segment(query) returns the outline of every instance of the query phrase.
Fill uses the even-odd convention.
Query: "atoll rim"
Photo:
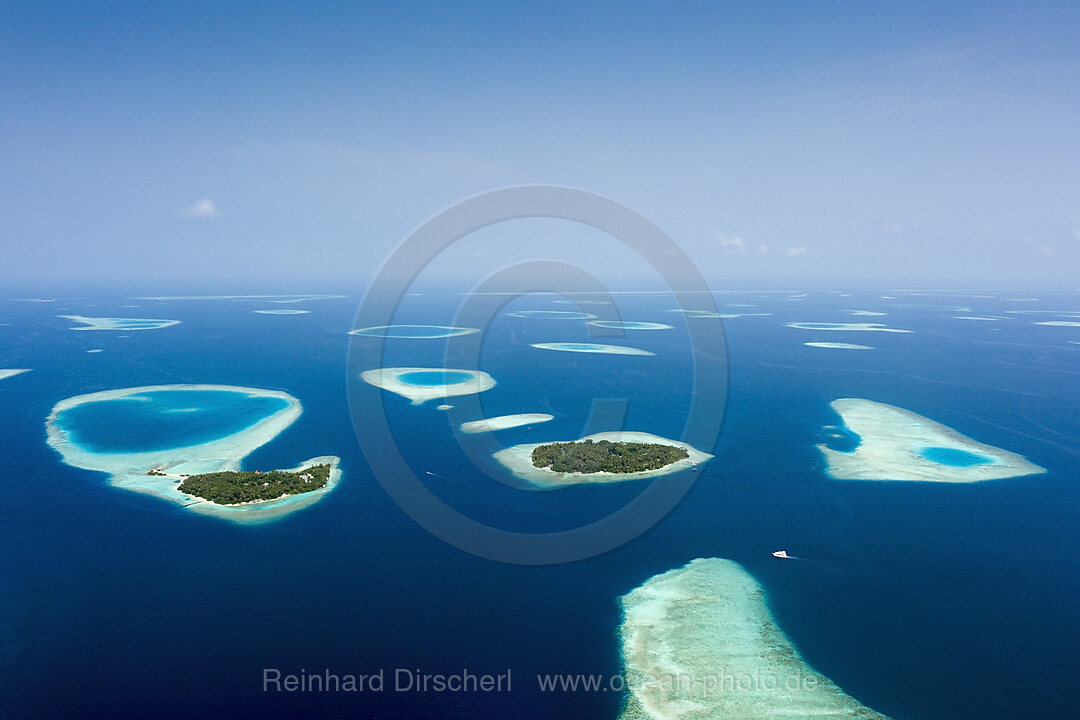
[[[410,399],[416,406],[430,400],[479,393],[490,389],[496,385],[495,381],[488,373],[476,370],[422,367],[395,367],[368,370],[361,373],[361,379],[369,384]]]
[[[470,328],[451,326],[403,324],[378,326],[352,330],[348,334],[358,336],[406,339],[432,339],[453,337],[472,334],[479,332],[479,328]]]

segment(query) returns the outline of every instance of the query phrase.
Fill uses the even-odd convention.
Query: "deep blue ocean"
[[[717,293],[722,312],[772,314],[723,320],[731,380],[720,438],[686,498],[655,527],[617,549],[587,560],[537,568],[478,559],[437,539],[398,508],[374,475],[358,443],[347,396],[349,343],[373,340],[349,335],[360,298],[318,299],[282,306],[262,300],[135,300],[128,298],[0,300],[0,368],[32,368],[0,383],[0,718],[104,717],[616,718],[622,701],[618,692],[540,692],[537,673],[619,674],[619,597],[651,577],[699,557],[729,557],[742,563],[765,585],[773,614],[808,662],[866,705],[899,720],[1075,717],[1080,703],[1080,344],[1080,327],[1035,325],[1062,317],[1025,311],[1080,311],[1079,293],[774,293]],[[300,399],[305,412],[294,424],[243,462],[250,470],[289,467],[315,455],[339,455],[344,474],[339,486],[311,507],[265,525],[240,526],[109,485],[104,474],[67,467],[45,441],[45,420],[58,400],[99,390],[176,383],[208,383],[282,390]],[[555,421],[497,432],[502,445],[579,438],[595,398],[626,399],[626,428],[679,439],[693,391],[686,323],[719,323],[718,319],[683,319],[667,294],[617,295],[622,319],[672,324],[671,331],[628,331],[622,343],[654,352],[653,358],[567,353],[530,348],[530,343],[588,341],[581,322],[499,315],[485,331],[480,366],[499,383],[479,396],[485,414],[551,413]],[[839,420],[828,403],[840,397],[866,398],[911,410],[978,440],[1022,455],[1048,470],[1047,474],[966,485],[829,481],[816,445]],[[418,476],[443,502],[483,524],[524,532],[547,532],[581,526],[613,512],[643,491],[640,482],[531,492],[481,472],[459,445],[450,423],[473,419],[384,392],[394,441]],[[384,692],[336,693],[263,692],[263,670],[388,674]],[[432,673],[512,673],[512,691],[497,693],[394,692],[390,686],[397,667]],[[458,367],[438,339],[390,339],[385,366]],[[58,314],[178,319],[181,325],[148,331],[76,331]],[[407,297],[396,322],[451,325],[460,295]],[[913,333],[836,332],[787,328],[785,322],[878,322]],[[549,295],[509,301],[504,310],[573,310]],[[872,352],[809,348],[807,340],[874,345]],[[306,308],[310,315],[261,315],[253,309]],[[814,562],[777,561],[770,554],[780,548]],[[957,315],[1003,317],[995,321],[956,320]],[[852,316],[851,309],[885,312],[885,316]]]

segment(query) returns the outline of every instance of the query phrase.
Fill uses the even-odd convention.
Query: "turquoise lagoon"
[[[489,390],[495,386],[497,382],[484,371],[455,368],[423,367],[391,367],[367,370],[361,373],[360,378],[367,383],[410,399],[415,404],[421,404],[430,400],[477,393]]]
[[[469,372],[450,370],[426,370],[405,373],[397,376],[398,380],[406,384],[421,387],[431,387],[460,384],[472,380],[475,376]]]
[[[944,447],[924,447],[917,453],[923,458],[939,464],[951,467],[968,467],[992,463],[994,459],[961,449]]]
[[[204,444],[246,430],[261,420],[289,407],[289,402],[282,397],[262,396],[227,390],[156,390],[75,405],[59,412],[54,423],[67,435],[69,442],[95,454],[149,452]]]
[[[313,464],[330,464],[330,474],[325,487],[266,500],[225,505],[181,492],[178,487],[184,475],[238,470],[244,458],[279,435],[303,413],[297,398],[280,391],[237,386],[191,384],[147,386],[102,391],[71,397],[57,403],[46,422],[47,442],[67,465],[108,474],[110,484],[116,488],[153,496],[196,513],[245,524],[258,524],[277,519],[313,504],[333,489],[341,475],[338,456],[319,456],[296,465],[295,471]]]

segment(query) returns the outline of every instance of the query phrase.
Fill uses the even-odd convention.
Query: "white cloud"
[[[747,254],[747,250],[744,242],[742,238],[738,236],[729,239],[723,234],[717,233],[717,237],[720,242],[721,246],[725,248],[725,253]]]
[[[766,244],[748,245],[741,236],[737,236],[729,238],[723,234],[717,232],[716,236],[725,254],[731,254],[748,255],[753,254],[761,257],[779,254],[779,255],[798,256],[807,252],[807,247],[795,247],[775,246],[771,249]]]
[[[892,234],[899,234],[903,232],[904,226],[899,223],[890,221],[882,222],[882,229],[886,232]]]
[[[200,200],[183,211],[184,216],[193,218],[206,219],[219,217],[220,214],[213,201],[207,197]]]

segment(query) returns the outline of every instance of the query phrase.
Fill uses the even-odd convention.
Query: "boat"
[[[785,550],[779,550],[772,553],[773,557],[784,559],[791,559],[791,555],[790,557]]]

